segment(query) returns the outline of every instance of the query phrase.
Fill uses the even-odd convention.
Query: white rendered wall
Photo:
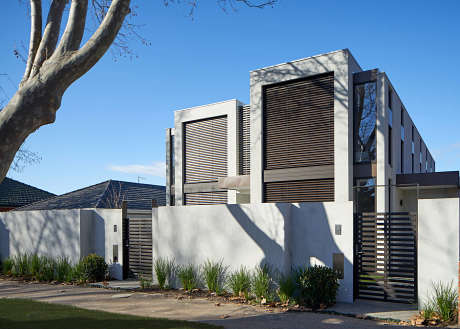
[[[250,73],[251,137],[251,203],[259,203],[263,201],[263,129],[262,106],[262,86],[271,84],[315,75],[334,71],[334,155],[335,201],[339,202],[352,200],[352,152],[351,148],[353,135],[352,123],[353,113],[349,108],[353,103],[351,84],[350,64],[355,69],[359,69],[358,65],[350,60],[351,54],[345,49],[321,55],[255,70]]]
[[[418,288],[419,306],[421,306],[432,290],[432,282],[452,283],[454,289],[458,290],[459,238],[459,198],[447,198],[445,199],[422,199],[418,200]]]
[[[178,263],[185,264],[190,263],[201,264],[208,258],[216,260],[222,259],[229,266],[236,268],[242,265],[252,268],[262,263],[266,262],[281,270],[290,267],[285,250],[285,232],[288,224],[290,205],[286,204],[231,205],[213,205],[161,207],[153,211],[153,254],[162,257],[174,257]]]
[[[122,234],[122,209],[98,209],[92,209],[92,217],[93,231],[92,236],[94,248],[93,252],[104,257],[106,262],[109,266],[109,271],[112,277],[118,280],[123,280],[123,273],[122,269],[123,261]],[[113,256],[113,245],[118,245],[118,262],[114,263]],[[114,232],[114,225],[117,225],[117,232]]]
[[[0,213],[0,252],[1,258],[11,257],[19,253],[35,253],[41,255],[47,255],[55,258],[63,256],[69,258],[74,264],[81,258],[93,252],[104,257],[109,266],[110,272],[115,279],[122,279],[122,216],[121,209],[74,209],[72,210],[50,210],[28,211],[15,211]],[[112,256],[114,244],[118,244],[119,263],[114,264]],[[113,232],[113,225],[117,225],[117,232]]]
[[[0,213],[0,253],[2,258],[11,257],[19,253],[33,253],[55,257],[59,257],[63,256],[67,257],[73,262],[77,262],[80,257],[80,210],[48,210],[26,211],[13,211]]]
[[[325,202],[323,203],[307,203],[293,204],[291,208],[291,221],[292,235],[291,239],[292,261],[293,265],[303,265],[308,263],[313,257],[323,264],[329,267],[333,267],[333,253],[344,253],[344,279],[341,280],[340,285],[339,292],[337,297],[339,301],[353,302],[353,202]],[[335,225],[341,225],[341,234],[336,236],[335,232]]]
[[[234,269],[242,265],[252,268],[263,263],[268,263],[279,271],[287,271],[294,265],[309,265],[312,256],[323,264],[332,267],[333,253],[343,253],[345,258],[344,271],[344,278],[341,282],[338,297],[338,301],[353,302],[353,202],[330,203],[307,203],[295,204],[283,203],[216,205],[161,207],[153,210],[153,254],[159,257],[174,257],[179,264],[201,264],[207,259],[222,260]],[[335,224],[342,224],[342,235],[335,235]]]

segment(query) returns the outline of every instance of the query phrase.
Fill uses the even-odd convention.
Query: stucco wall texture
[[[117,279],[122,279],[122,259],[121,226],[122,216],[121,209],[72,209],[66,210],[15,211],[0,213],[0,258],[12,257],[20,253],[29,253],[54,257],[66,257],[75,264],[81,258],[91,253],[95,253],[104,257],[109,266],[111,275]],[[113,244],[119,245],[119,262],[113,263]],[[114,232],[113,225],[118,225],[118,231]]]
[[[180,264],[202,264],[206,259],[221,260],[233,269],[238,268],[243,265],[251,269],[260,264],[269,263],[275,270],[282,271],[290,270],[291,266],[310,264],[314,262],[333,267],[333,253],[344,253],[344,278],[341,282],[338,301],[353,302],[353,202],[326,202],[324,203],[303,203],[297,204],[281,203],[247,204],[242,205],[234,204],[191,206],[161,207],[153,210],[153,254],[160,257],[172,257]],[[341,235],[335,235],[335,224],[341,225]]]

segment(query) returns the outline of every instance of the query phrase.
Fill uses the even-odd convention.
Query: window
[[[405,141],[401,140],[400,158],[400,164],[401,162],[400,170],[401,168],[401,173],[404,173],[404,142]]]
[[[414,126],[412,126],[411,129],[411,154],[411,172],[414,173],[415,171],[415,155],[414,157],[415,151],[414,135],[415,131]]]
[[[355,85],[354,90],[354,151],[354,162],[359,163],[375,161],[376,157],[376,82],[369,82],[363,84]]]
[[[390,126],[389,125],[388,130],[388,162],[391,167],[392,164],[392,127]]]
[[[425,157],[425,172],[428,172],[428,151],[426,148]]]
[[[405,140],[405,136],[404,121],[404,115],[405,115],[404,113],[405,111],[403,107],[401,107],[401,116],[400,120],[401,124],[401,140],[403,141]]]
[[[392,103],[393,93],[391,87],[388,86],[388,108],[391,109],[392,109]]]
[[[356,189],[355,191],[356,195],[356,207],[357,212],[375,212],[375,178],[367,178],[363,179],[356,179]]]

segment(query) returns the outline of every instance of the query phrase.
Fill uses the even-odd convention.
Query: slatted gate
[[[123,266],[124,278],[134,277],[137,278],[141,277],[150,278],[152,277],[152,210],[134,210],[128,209],[123,216]]]
[[[410,213],[355,213],[355,298],[372,299],[376,300],[409,303],[415,303],[417,299],[417,215]]]

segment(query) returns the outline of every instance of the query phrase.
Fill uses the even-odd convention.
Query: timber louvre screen
[[[247,105],[240,108],[239,115],[239,175],[250,175],[250,107],[251,106]]]
[[[264,143],[264,171],[294,168],[305,168],[315,166],[329,166],[334,165],[334,73],[328,73],[263,87]],[[314,179],[304,179],[295,181],[265,182],[264,187],[264,202],[274,202],[281,201],[285,202],[334,201],[334,177],[325,177]]]
[[[137,278],[143,277],[150,278],[152,277],[152,222],[152,210],[132,210],[128,209],[127,213],[123,219],[123,247],[124,245],[123,254],[124,266],[126,269],[124,276],[124,278],[133,276]]]
[[[184,123],[184,175],[185,177],[184,182],[187,184],[217,182],[218,178],[227,176],[227,116],[221,116],[212,118]],[[227,192],[213,192],[207,191],[205,192],[184,193],[184,205],[214,204],[227,203]]]
[[[417,215],[408,213],[355,213],[355,220],[355,297],[358,298],[410,303],[415,303],[417,299]]]

